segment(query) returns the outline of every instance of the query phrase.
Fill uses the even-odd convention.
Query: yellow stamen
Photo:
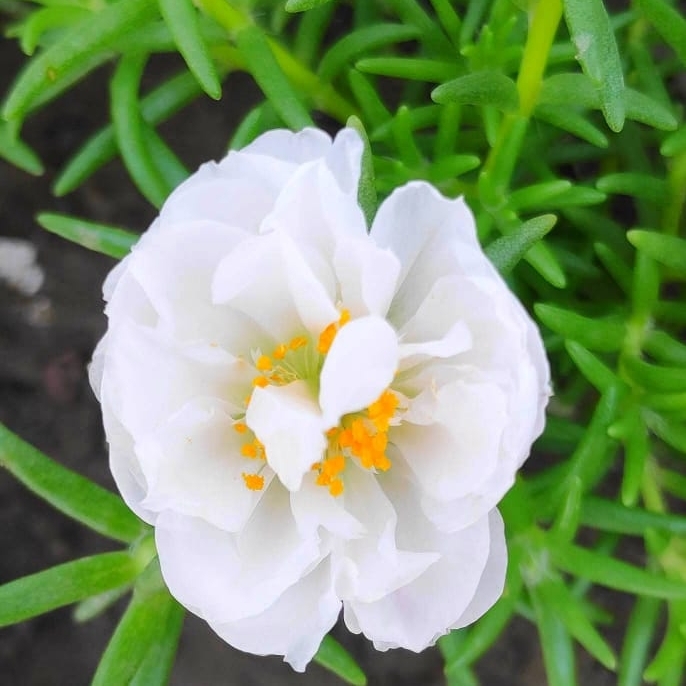
[[[243,456],[250,458],[257,458],[257,447],[254,442],[252,443],[248,443],[244,444],[241,448],[241,452]]]
[[[288,347],[292,350],[296,350],[306,345],[307,345],[307,341],[306,337],[302,336],[295,337],[289,342]]]
[[[283,360],[289,348],[284,344],[279,344],[275,349],[273,353],[274,358],[279,360]]]
[[[246,424],[242,422],[236,422],[233,426],[233,428],[237,433],[242,434],[246,432],[248,428]]]
[[[332,496],[336,497],[342,494],[344,489],[344,485],[342,480],[338,478],[331,480],[329,487],[329,491]]]
[[[256,361],[255,365],[258,370],[262,371],[266,371],[272,369],[272,362],[270,358],[265,355],[261,355]]]
[[[252,382],[254,386],[262,387],[266,387],[269,383],[269,379],[267,377],[263,376],[258,376],[253,379],[253,382]]]
[[[264,477],[260,475],[254,474],[242,473],[242,476],[245,482],[246,487],[250,490],[257,491],[264,489]]]

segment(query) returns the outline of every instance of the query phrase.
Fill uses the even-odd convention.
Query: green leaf
[[[686,584],[637,567],[609,556],[568,543],[550,540],[548,548],[552,563],[564,571],[602,586],[629,593],[652,598],[679,599],[686,599]]]
[[[538,105],[534,112],[536,118],[557,127],[574,135],[581,139],[586,141],[597,147],[604,149],[609,145],[606,135],[584,117],[572,109],[559,106],[547,105]]]
[[[0,466],[5,468],[31,491],[68,516],[109,538],[127,543],[131,543],[138,538],[144,529],[144,524],[133,514],[119,497],[49,458],[0,424]]]
[[[92,686],[111,686],[115,684],[131,684],[139,669],[143,667],[147,654],[165,642],[165,633],[171,629],[168,637],[175,645],[180,627],[178,605],[166,589],[161,581],[162,587],[157,589],[145,576],[152,573],[146,569],[135,589],[133,597],[113,635],[102,657],[92,681]],[[170,623],[168,618],[174,613],[176,622]],[[150,567],[159,575],[154,564]]]
[[[546,203],[555,205],[555,199],[563,193],[572,187],[571,182],[565,179],[557,179],[552,181],[546,181],[527,186],[513,191],[509,195],[507,202],[508,207],[515,212],[519,212],[528,209],[532,206],[539,206]]]
[[[101,56],[93,54],[109,50],[111,42],[156,16],[156,4],[151,0],[121,0],[111,4],[105,4],[102,10],[93,14],[88,23],[81,23],[28,63],[12,86],[2,111],[2,116],[6,119],[21,118],[32,106],[44,91],[55,84],[72,83],[75,75],[82,76],[84,64],[90,68],[93,61],[100,63],[106,58],[106,54]]]
[[[608,15],[602,0],[564,0],[565,16],[572,40],[577,48],[577,58],[584,71],[598,88],[603,114],[610,129],[616,132],[622,131],[625,117],[624,84],[621,60]]]
[[[93,135],[71,159],[54,182],[53,193],[58,196],[62,196],[72,191],[108,161],[115,157],[118,151],[113,126],[109,125]],[[184,71],[168,80],[145,96],[139,103],[143,120],[153,126],[165,120],[194,99],[200,92],[198,84],[193,76]]]
[[[90,596],[96,595],[129,583],[140,573],[139,565],[128,552],[113,552],[79,559],[24,577],[0,586],[0,626],[7,626],[73,603]]]
[[[643,252],[650,257],[686,276],[686,239],[662,234],[647,230],[634,229],[627,232],[627,238],[638,250]]]
[[[451,58],[455,58],[455,49],[434,19],[425,10],[417,0],[389,0],[388,4],[393,9],[404,24],[416,27],[420,33],[420,40],[425,51],[430,54],[441,54]]]
[[[672,157],[680,154],[686,150],[686,125],[682,124],[680,128],[672,134],[665,138],[660,147],[660,152],[663,156]]]
[[[71,7],[62,5],[55,7],[48,7],[32,12],[26,19],[21,30],[21,49],[27,55],[32,55],[39,44],[41,37],[48,31],[75,24],[91,15],[91,11],[81,7]]]
[[[285,7],[286,11],[294,13],[306,11],[325,4],[332,0],[286,0]]]
[[[368,137],[364,126],[358,117],[352,116],[346,121],[346,126],[353,128],[357,131],[363,142],[363,151],[361,163],[361,170],[358,188],[358,203],[362,209],[368,227],[371,227],[378,205],[374,176],[373,159]]]
[[[252,25],[241,29],[236,38],[238,49],[245,61],[248,70],[262,90],[265,96],[286,124],[293,129],[297,130],[314,125],[311,118],[276,59],[265,36],[259,27]]]
[[[365,686],[367,683],[367,678],[352,656],[331,636],[327,634],[324,638],[318,650],[313,659],[318,663],[348,683],[354,686]]]
[[[686,65],[686,20],[679,10],[669,5],[663,0],[638,0],[637,5],[642,13],[655,28],[662,37],[674,50],[682,63]]]
[[[44,170],[42,163],[39,157],[29,146],[19,139],[14,126],[7,122],[0,121],[0,157],[30,174],[37,176],[43,174]]]
[[[489,259],[502,275],[508,274],[532,247],[540,241],[553,227],[558,219],[554,215],[549,214],[533,218],[523,223],[515,231],[492,242],[486,247],[485,252]]]
[[[139,236],[126,230],[111,226],[92,222],[71,216],[45,212],[37,215],[36,220],[45,229],[86,248],[119,259],[123,258],[129,252],[132,245],[138,240]]]
[[[455,62],[422,58],[400,57],[373,57],[359,60],[354,67],[362,72],[383,76],[434,83],[439,83],[447,79],[451,79],[459,72]]]
[[[100,615],[131,590],[131,584],[127,584],[84,599],[75,607],[72,614],[73,620],[77,623],[85,623]]]
[[[218,100],[221,96],[221,87],[215,67],[213,63],[199,27],[197,11],[190,0],[158,0],[160,12],[172,35],[179,50],[190,70],[204,90],[211,98]]]
[[[348,79],[350,86],[355,98],[359,104],[364,116],[363,119],[367,122],[369,127],[375,128],[383,125],[391,119],[391,114],[381,99],[379,94],[376,89],[362,73],[352,68],[348,73]]]
[[[551,305],[539,303],[534,306],[535,313],[545,325],[568,340],[576,341],[587,349],[607,352],[611,352],[621,349],[627,331],[624,322],[615,317],[597,318],[586,317],[575,312]]]
[[[686,391],[686,368],[680,367],[671,367],[651,364],[633,356],[627,356],[623,361],[624,369],[633,381],[649,391],[655,391],[659,393],[681,393]]]
[[[433,90],[431,94],[431,99],[440,104],[457,103],[481,106],[491,106],[506,113],[516,111],[519,105],[519,100],[516,86],[513,80],[498,71],[483,71],[462,76],[442,84]]]
[[[171,189],[153,158],[145,132],[140,111],[140,104],[138,100],[138,90],[147,55],[136,55],[122,57],[110,83],[110,111],[117,143],[125,165],[132,179],[141,193],[157,208],[161,207]]]
[[[643,347],[646,352],[658,361],[669,364],[686,366],[686,344],[677,340],[664,331],[656,329],[652,329],[645,333],[643,341]]]
[[[329,49],[321,60],[318,71],[319,76],[328,82],[360,55],[372,50],[391,44],[412,40],[417,37],[419,32],[416,27],[399,24],[392,24],[387,23],[363,27],[350,33],[342,38]]]
[[[629,620],[621,653],[618,677],[618,686],[640,686],[644,683],[642,676],[646,665],[648,653],[654,637],[661,603],[656,598],[648,597],[638,597],[635,604]]]
[[[586,496],[581,503],[580,520],[581,524],[603,531],[635,536],[643,536],[649,528],[670,533],[679,536],[686,535],[686,516],[654,512],[634,507],[628,507],[613,501],[593,496]]]
[[[676,422],[651,413],[647,418],[648,425],[653,432],[666,443],[676,450],[686,455],[686,425],[682,422]]]
[[[599,391],[603,394],[611,385],[619,383],[619,379],[615,373],[604,363],[598,358],[578,343],[568,339],[565,343],[565,347],[570,356],[585,378]]]
[[[660,204],[665,202],[668,192],[667,184],[662,179],[646,174],[631,172],[621,172],[606,175],[599,178],[596,183],[597,189],[607,194],[619,194],[628,195],[655,203]]]

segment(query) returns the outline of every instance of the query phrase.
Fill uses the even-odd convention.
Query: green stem
[[[356,108],[334,89],[331,84],[323,83],[316,75],[293,56],[290,52],[274,39],[266,36],[267,41],[280,67],[296,88],[307,95],[315,107],[328,114],[344,124],[351,115],[359,116]],[[194,0],[197,6],[226,30],[230,37],[234,40],[241,31],[255,24],[251,17],[232,6],[225,0]]]

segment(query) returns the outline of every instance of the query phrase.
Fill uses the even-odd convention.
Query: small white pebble
[[[41,287],[44,281],[44,272],[36,262],[37,251],[34,245],[24,239],[0,237],[0,280],[21,294],[27,296],[35,295]]]

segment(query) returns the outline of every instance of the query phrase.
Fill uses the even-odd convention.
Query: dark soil
[[[108,66],[27,123],[24,135],[46,163],[46,175],[36,179],[0,161],[0,235],[26,238],[39,248],[39,262],[47,277],[36,296],[26,299],[0,283],[0,421],[58,461],[113,490],[98,407],[86,380],[86,365],[105,325],[101,300],[101,282],[114,261],[52,236],[39,228],[33,218],[41,210],[64,212],[141,231],[151,222],[155,212],[131,185],[120,163],[108,164],[77,192],[58,200],[49,191],[58,170],[88,135],[106,121]],[[67,608],[0,631],[0,684],[30,686],[78,686],[87,684],[124,607],[121,603],[88,624],[76,624]],[[0,583],[82,556],[115,549],[114,545],[50,508],[2,471],[0,483]],[[173,686],[332,685],[342,683],[317,665],[311,665],[304,676],[296,674],[277,658],[260,658],[238,652],[219,640],[202,621],[187,617],[172,681]],[[232,78],[221,103],[205,101],[192,107],[161,130],[191,169],[206,159],[221,157],[241,109],[255,96],[248,79]],[[431,686],[444,684],[440,655],[432,649],[417,657],[402,650],[376,654],[365,639],[349,635],[343,627],[337,627],[337,636],[356,654],[369,677],[370,686]],[[487,686],[538,686],[546,683],[534,629],[524,620],[517,619],[485,660],[479,672]],[[3,93],[22,62],[14,43],[5,40],[0,43],[0,89]],[[615,677],[583,660],[581,683],[591,686],[610,686]],[[161,62],[155,70],[167,71],[171,65]]]

